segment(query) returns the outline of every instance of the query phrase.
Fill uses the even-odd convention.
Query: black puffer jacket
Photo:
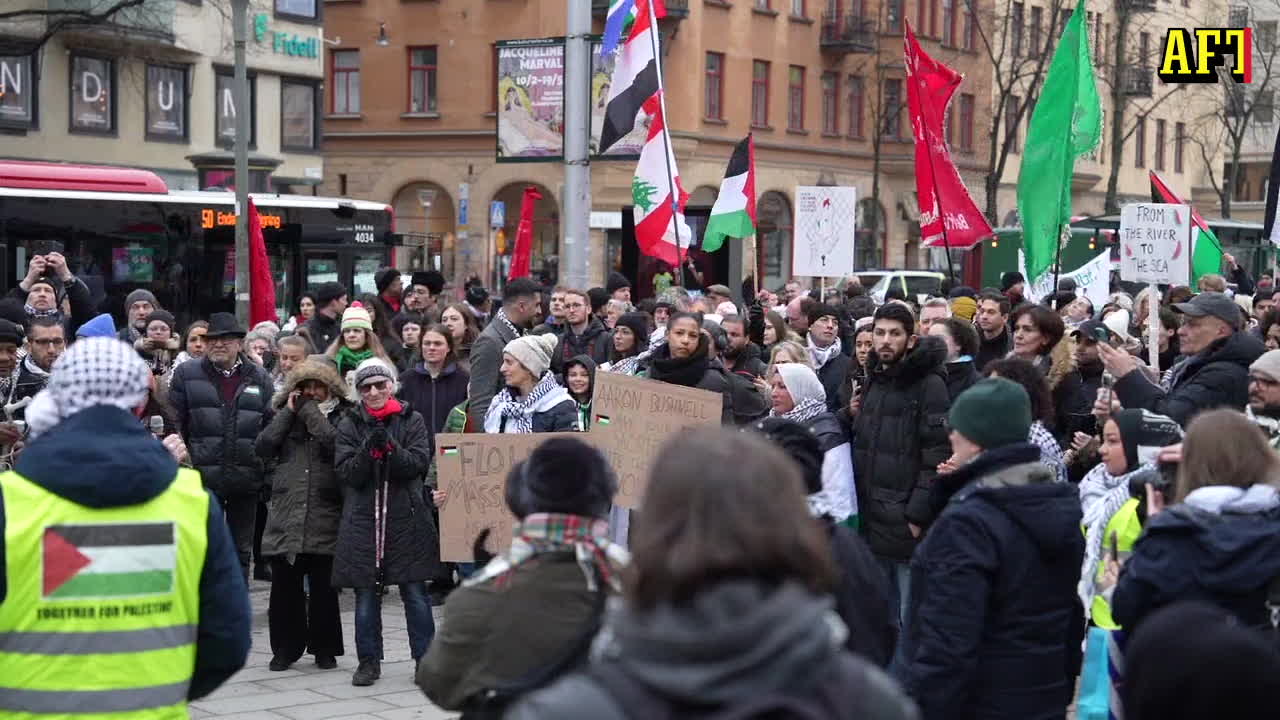
[[[264,464],[255,451],[256,439],[271,417],[269,405],[275,386],[265,370],[241,354],[238,370],[240,384],[232,404],[225,406],[220,391],[221,373],[207,357],[182,363],[174,369],[169,398],[179,430],[188,448],[193,466],[201,473],[205,486],[223,498],[257,493],[264,480]]]
[[[968,360],[959,360],[945,364],[946,380],[949,395],[952,402],[962,393],[978,382],[980,378],[972,359]]]
[[[939,337],[922,337],[900,362],[884,368],[875,353],[868,357],[869,368],[858,417],[854,420],[853,438],[859,509],[870,547],[877,556],[906,563],[918,543],[908,528],[908,521],[924,528],[933,518],[929,497],[937,466],[951,455],[946,418],[950,405],[943,367],[947,349]]]
[[[361,406],[347,412],[339,422],[335,447],[335,465],[338,476],[344,484],[344,501],[334,562],[333,583],[336,587],[371,588],[378,582],[375,510],[380,486],[387,494],[382,582],[388,585],[427,580],[433,577],[439,562],[439,540],[425,492],[423,478],[430,462],[430,443],[422,416],[405,404],[400,413],[390,416],[385,424],[374,418]],[[371,441],[375,427],[384,426],[393,451],[378,460],[371,455]]]
[[[1146,379],[1143,373],[1134,371],[1117,380],[1114,389],[1121,404],[1127,408],[1139,408],[1167,415],[1184,426],[1200,411],[1220,407],[1230,407],[1241,411],[1248,402],[1248,368],[1265,350],[1264,345],[1248,333],[1240,331],[1218,341],[1202,352],[1188,357],[1173,367],[1170,389],[1167,393]]]
[[[341,487],[335,472],[334,445],[338,420],[353,406],[342,398],[347,389],[345,384],[327,363],[309,361],[301,364],[286,377],[286,383],[273,399],[274,417],[257,438],[256,451],[263,460],[274,465],[270,506],[262,541],[263,556],[302,553],[332,555],[335,550],[343,500]],[[327,384],[332,397],[339,399],[336,407],[326,415],[314,401],[298,401],[296,411],[288,408],[288,395],[307,380],[318,380]]]
[[[939,478],[935,490],[936,521],[912,559],[910,619],[900,645],[902,661],[894,670],[904,689],[918,701],[923,720],[1057,720],[1064,719],[1073,677],[1078,669],[1078,638],[1072,648],[1071,627],[1080,610],[1074,595],[1084,551],[1080,505],[1075,487],[1055,481],[1053,472],[1039,462],[1039,449],[1027,443],[987,451],[954,473]]]
[[[848,384],[848,378],[854,363],[851,356],[838,352],[834,357],[830,358],[816,373],[826,392],[828,410],[832,412],[838,412],[842,406],[841,400],[842,395],[846,401],[842,404],[847,407],[847,394],[844,389]]]

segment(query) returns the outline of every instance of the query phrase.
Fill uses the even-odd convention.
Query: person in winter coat
[[[889,579],[899,618],[905,620],[908,595],[908,562],[924,529],[929,525],[933,517],[930,495],[937,466],[951,454],[947,443],[946,416],[950,403],[942,365],[946,355],[945,344],[935,337],[917,338],[910,309],[892,302],[876,310],[874,325],[875,352],[870,356],[867,380],[857,401],[859,409],[853,421],[854,466],[858,474],[858,505],[863,533]]]
[[[603,371],[632,375],[638,370],[641,355],[648,352],[649,321],[648,316],[641,312],[631,312],[620,316],[612,334],[612,347],[608,362],[601,365]]]
[[[829,538],[839,580],[833,591],[836,611],[849,630],[845,645],[846,649],[871,661],[880,667],[887,667],[893,654],[898,635],[896,615],[890,612],[890,594],[887,579],[866,543],[854,529],[839,522],[823,509],[828,505],[823,498],[825,456],[819,433],[801,423],[782,417],[771,417],[754,424],[753,429],[762,433],[797,463],[803,475],[810,511]]]
[[[702,330],[697,314],[678,311],[670,316],[667,327],[666,342],[653,350],[640,373],[649,379],[721,393],[722,399],[722,423],[727,425],[735,422],[734,393],[726,371],[711,351],[712,339]]]
[[[250,361],[240,349],[246,332],[230,313],[213,313],[206,336],[208,350],[204,358],[183,363],[174,370],[168,398],[183,440],[190,451],[191,463],[200,472],[206,487],[216,493],[223,503],[227,519],[247,578],[250,566],[259,490],[264,482],[265,467],[254,449],[256,439],[271,417],[270,403],[275,387],[266,370]]]
[[[1112,598],[1113,617],[1128,631],[1136,631],[1149,614],[1176,601],[1193,597],[1213,604],[1233,614],[1242,626],[1271,630],[1272,622],[1267,605],[1268,586],[1280,573],[1280,456],[1272,451],[1264,438],[1240,412],[1223,409],[1202,412],[1189,425],[1184,439],[1172,507],[1164,508],[1161,494],[1148,485],[1146,529],[1121,569]]]
[[[596,363],[587,355],[579,355],[570,360],[565,367],[565,386],[575,403],[578,417],[578,430],[587,431],[591,424],[591,407],[593,395],[595,375],[597,371]]]
[[[1094,429],[1095,421],[1091,414],[1091,402],[1084,394],[1082,378],[1075,366],[1074,340],[1065,337],[1065,324],[1057,313],[1041,305],[1026,305],[1012,312],[1011,321],[1013,325],[1011,357],[1019,358],[1033,364],[1046,378],[1053,400],[1053,421],[1047,425],[1061,444],[1067,444],[1077,431],[1088,431]]]
[[[351,683],[357,686],[370,686],[379,678],[383,647],[381,615],[382,588],[397,584],[405,611],[411,656],[415,662],[424,656],[436,631],[425,582],[433,576],[439,562],[438,538],[422,482],[430,461],[430,443],[422,415],[395,399],[395,370],[377,357],[363,361],[355,373],[355,384],[361,400],[359,407],[346,413],[339,422],[335,444],[335,470],[344,485],[342,511],[335,554],[332,585],[356,590],[355,635],[359,664]]]
[[[802,424],[819,438],[823,454],[821,492],[809,494],[809,503],[815,516],[830,516],[838,523],[844,523],[856,529],[858,519],[854,472],[851,449],[847,432],[835,416],[826,409],[825,391],[813,370],[804,365],[791,363],[778,365],[770,379],[771,417],[780,417]]]
[[[400,374],[398,397],[423,415],[433,459],[435,455],[434,436],[442,430],[451,409],[466,401],[469,375],[457,365],[453,338],[447,327],[437,324],[425,328],[420,339],[420,352],[422,360],[414,367]]]
[[[611,609],[590,654],[590,666],[522,699],[507,715],[508,720],[617,720],[744,712],[781,717],[855,717],[870,720],[903,720],[916,717],[915,709],[878,667],[842,648],[848,631],[833,610],[829,595],[837,577],[826,532],[808,516],[799,468],[783,453],[754,434],[702,428],[674,438],[657,459],[633,532],[630,582],[624,588],[624,601]]]
[[[527,333],[541,312],[539,299],[542,288],[530,278],[519,278],[504,285],[502,306],[495,313],[493,319],[482,331],[472,346],[468,411],[472,425],[482,427],[493,399],[505,387],[501,370],[504,360],[504,351],[509,342]]]
[[[1265,350],[1261,342],[1241,328],[1243,319],[1237,306],[1223,293],[1206,292],[1172,307],[1186,318],[1178,333],[1184,359],[1175,365],[1167,388],[1155,385],[1137,370],[1138,361],[1126,352],[1105,346],[1099,347],[1103,362],[1116,379],[1114,391],[1123,407],[1145,409],[1171,417],[1184,426],[1200,411],[1223,406],[1242,410],[1248,401],[1248,368]]]
[[[579,355],[587,355],[598,364],[607,361],[610,353],[611,337],[608,329],[591,310],[590,301],[584,292],[572,290],[566,290],[564,300],[565,322],[557,336],[558,342],[552,357],[552,371],[559,375],[563,373],[566,363],[571,359]]]
[[[832,412],[838,411],[841,406],[839,398],[846,383],[850,371],[851,357],[841,352],[839,310],[829,305],[818,303],[810,309],[808,316],[807,350],[814,369],[825,390],[828,409]]]
[[[287,375],[282,388],[273,398],[274,417],[258,437],[254,449],[263,460],[274,465],[270,506],[262,541],[262,554],[271,559],[271,589],[268,614],[272,659],[268,667],[273,671],[285,671],[307,651],[313,654],[320,669],[336,668],[336,656],[345,654],[337,595],[330,584],[342,507],[342,490],[334,465],[336,424],[353,406],[345,398],[347,386],[328,363],[313,358],[302,362]]]
[[[549,439],[508,473],[504,502],[518,520],[510,548],[492,560],[449,596],[448,619],[418,670],[416,681],[428,698],[444,709],[463,711],[463,718],[497,718],[513,700],[554,681],[582,664],[603,617],[606,598],[621,592],[621,573],[629,558],[625,550],[607,540],[607,518],[618,481],[600,452],[577,439]]]
[[[175,368],[188,360],[204,358],[207,348],[207,342],[206,335],[209,325],[208,321],[198,320],[191,323],[186,329],[183,341],[183,346],[174,361]]]
[[[348,305],[348,291],[345,286],[337,282],[328,282],[319,286],[315,291],[316,308],[314,314],[300,329],[305,328],[313,344],[314,353],[323,353],[342,335],[341,326],[342,316]]]
[[[979,296],[975,323],[980,334],[979,351],[975,358],[975,367],[980,374],[987,364],[995,360],[1004,358],[1011,349],[1011,332],[1009,328],[1009,315],[1011,308],[1009,301],[1003,294],[994,292],[985,292]]]
[[[330,344],[325,354],[335,361],[339,375],[351,385],[352,375],[359,364],[368,359],[376,357],[395,368],[394,360],[389,356],[374,329],[370,315],[360,302],[355,302],[342,313],[341,335]]]
[[[1084,542],[1079,529],[1081,513],[1074,487],[1054,481],[1053,473],[1038,461],[1039,449],[1027,443],[1032,408],[1024,388],[1009,380],[989,377],[959,396],[949,414],[953,452],[948,464],[958,469],[936,479],[933,501],[938,517],[912,559],[911,617],[901,640],[893,674],[920,706],[924,720],[963,720],[982,718],[1041,720],[1064,718],[1080,652],[1067,638],[1079,612],[1072,591],[1077,583]]]
[[[11,394],[6,403],[18,403],[27,398],[32,398],[47,386],[54,364],[67,348],[64,325],[57,318],[46,316],[35,318],[29,321],[26,339],[29,352],[21,361],[18,366]],[[17,408],[12,415],[16,419],[24,419],[24,408]]]
[[[91,294],[86,284],[71,273],[64,256],[56,251],[43,255],[34,255],[30,261],[27,276],[10,292],[10,296],[23,303],[28,321],[40,317],[53,317],[63,326],[67,337],[73,337],[78,327],[94,318],[94,309]],[[69,305],[70,315],[65,314],[62,309],[64,298]]]
[[[1086,542],[1078,593],[1087,616],[1096,626],[1109,630],[1120,628],[1112,616],[1110,600],[1119,568],[1129,556],[1147,517],[1146,498],[1133,498],[1129,484],[1138,474],[1155,472],[1158,453],[1164,447],[1179,443],[1182,438],[1181,428],[1170,418],[1143,410],[1125,409],[1108,418],[1104,426],[1100,448],[1101,462],[1084,477],[1079,488]]]
[[[1249,404],[1246,410],[1246,416],[1264,433],[1273,449],[1280,450],[1280,350],[1269,350],[1251,364],[1249,379]]]
[[[1063,452],[1057,440],[1048,428],[1053,421],[1054,405],[1047,381],[1035,366],[1014,356],[987,364],[985,373],[987,377],[1000,377],[1014,381],[1023,387],[1030,399],[1033,419],[1027,441],[1041,449],[1040,461],[1052,470],[1059,481],[1067,482],[1068,474]]]
[[[124,307],[126,318],[125,326],[118,333],[119,339],[131,344],[146,334],[147,324],[147,319],[155,310],[162,309],[155,295],[147,289],[140,288],[132,291],[126,296]]]
[[[975,367],[974,357],[978,347],[978,334],[971,324],[955,317],[947,317],[933,323],[929,330],[929,335],[941,338],[947,347],[946,380],[949,395],[952,401],[979,380],[980,376]]]
[[[176,356],[180,348],[180,337],[175,333],[176,320],[172,314],[163,310],[155,310],[145,320],[145,334],[137,339],[133,345],[135,349],[151,369],[154,375],[162,377],[168,375],[173,368]]]
[[[476,318],[464,303],[454,303],[445,307],[441,314],[440,322],[448,328],[453,340],[454,353],[460,368],[470,373],[470,356],[472,346],[480,332],[476,324]]]
[[[574,431],[579,430],[579,417],[577,405],[567,391],[557,381],[550,369],[552,360],[551,355],[558,343],[554,335],[529,335],[510,341],[504,349],[501,370],[506,387],[493,398],[484,420],[484,433],[528,433]]]
[[[750,379],[764,377],[767,366],[763,359],[760,347],[748,339],[744,318],[736,314],[722,317],[721,326],[726,334],[727,345],[721,357],[722,362],[730,372],[737,373]]]

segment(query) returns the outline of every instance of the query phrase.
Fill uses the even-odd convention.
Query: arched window
[[[761,287],[779,287],[790,279],[792,246],[793,218],[789,199],[781,193],[770,191],[761,195],[757,205],[757,272],[762,280]]]

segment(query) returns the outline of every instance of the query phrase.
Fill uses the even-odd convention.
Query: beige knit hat
[[[354,302],[345,310],[342,317],[341,328],[342,331],[353,328],[359,328],[372,331],[372,324],[370,315],[360,302]]]
[[[544,334],[540,335],[527,335],[511,341],[504,347],[504,353],[509,354],[524,366],[536,378],[540,378],[549,369],[552,354],[558,342],[557,336],[553,334]]]

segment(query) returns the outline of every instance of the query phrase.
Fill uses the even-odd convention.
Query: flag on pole
[[[1024,149],[1017,189],[1017,204],[1023,230],[1023,243],[1027,261],[1027,282],[1032,283],[1053,265],[1070,221],[1072,176],[1075,160],[1095,147],[1100,140],[1102,127],[1101,108],[1084,24],[1085,2],[1080,1],[1066,24],[1046,75],[1031,121]]]
[[[683,252],[691,243],[692,233],[685,220],[684,211],[688,196],[681,185],[659,95],[654,95],[645,106],[651,120],[646,142],[641,152],[632,187],[634,225],[636,241],[641,253],[661,260],[676,268],[681,265]]]
[[[508,280],[512,280],[530,275],[530,269],[533,239],[533,227],[536,202],[544,198],[535,186],[527,186],[523,191],[519,222],[516,234]]]
[[[1191,209],[1192,224],[1197,230],[1192,250],[1191,263],[1191,285],[1195,286],[1202,275],[1220,272],[1223,254],[1220,242],[1199,213],[1188,203],[1183,202],[1153,169],[1149,174],[1153,202],[1175,204],[1187,204]]]
[[[702,251],[713,252],[721,247],[725,237],[743,238],[754,234],[756,216],[754,147],[752,137],[750,134],[736,146],[731,157],[715,203],[711,211],[702,239]]]
[[[915,170],[920,216],[922,244],[929,247],[970,248],[992,234],[990,224],[974,202],[952,161],[943,130],[943,118],[947,107],[962,78],[960,74],[929,56],[920,46],[908,21],[905,28],[905,61],[908,78],[908,103],[915,145]]]
[[[655,19],[665,17],[665,6],[662,0],[631,0],[634,4],[629,31],[625,35],[615,63],[601,133],[598,153],[603,153],[634,129],[638,114],[642,112],[646,102],[657,94],[661,86],[655,49],[657,49]]]
[[[612,0],[607,13],[605,26],[602,41],[602,54],[610,54],[617,47],[622,37],[627,36],[636,17],[636,0]]]
[[[264,321],[277,322],[275,285],[266,249],[260,216],[253,200],[248,200],[248,225],[250,260],[250,327]]]

